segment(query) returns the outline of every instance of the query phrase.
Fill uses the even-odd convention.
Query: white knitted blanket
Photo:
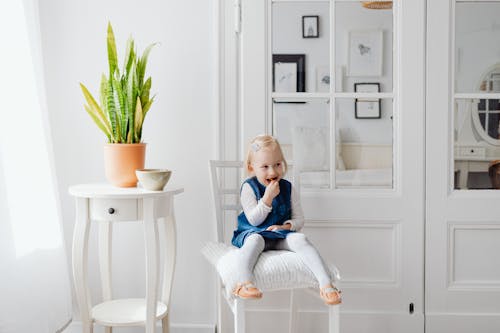
[[[261,254],[254,269],[255,283],[262,291],[270,291],[309,288],[309,287],[318,288],[318,283],[312,272],[294,252],[281,250],[279,251],[266,251]],[[239,259],[237,257],[236,247],[222,243],[208,242],[202,250],[202,253],[207,259],[217,270],[226,289],[226,295],[229,296],[231,292],[239,281],[235,281],[236,275],[234,262]],[[329,264],[330,274],[333,282],[336,283],[340,280],[339,271],[335,266]]]

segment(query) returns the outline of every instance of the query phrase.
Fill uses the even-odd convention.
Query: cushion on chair
[[[261,255],[254,269],[254,274],[256,279],[255,284],[263,291],[269,291],[308,288],[311,287],[318,288],[318,284],[311,270],[305,266],[301,260],[294,252],[288,251],[265,251]],[[226,288],[226,295],[230,296],[231,292],[239,281],[236,281],[236,269],[234,264],[237,259],[237,248],[233,246],[222,243],[209,242],[202,250],[203,255],[214,265],[221,278],[222,282]],[[338,270],[334,265],[329,266],[331,278],[336,284],[340,278]]]

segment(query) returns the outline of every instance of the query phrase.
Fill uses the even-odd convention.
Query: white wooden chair
[[[267,251],[262,254],[257,263],[254,272],[257,286],[264,292],[268,291],[290,289],[290,309],[289,332],[296,332],[297,306],[294,295],[294,289],[313,289],[314,295],[319,296],[318,287],[311,271],[303,264],[295,253],[288,251]],[[233,226],[236,226],[236,216],[242,210],[239,201],[239,191],[241,186],[243,163],[239,161],[210,161],[211,180],[215,207],[217,241],[220,245],[226,241],[224,233],[224,215],[232,210],[234,218]],[[217,296],[218,320],[217,332],[221,333],[220,329],[222,318],[221,298],[225,298],[233,314],[234,320],[234,333],[245,333],[245,300],[229,295],[225,289],[223,276],[219,273],[218,286],[221,293]],[[328,328],[328,333],[339,333],[339,304],[334,306],[327,306],[329,319]],[[331,273],[337,283],[339,279],[338,271],[334,266],[330,266]],[[275,281],[288,281],[285,286],[281,285],[277,286]],[[204,248],[204,253],[208,259],[207,247]],[[233,203],[227,204],[231,195]],[[308,281],[305,281],[304,275],[310,277]],[[290,267],[294,268],[295,272],[289,272]],[[213,264],[217,267],[215,260],[211,260]],[[223,185],[232,182],[232,186]]]

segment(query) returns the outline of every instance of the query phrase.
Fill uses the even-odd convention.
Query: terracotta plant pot
[[[136,144],[106,144],[104,147],[104,160],[106,180],[113,185],[120,187],[135,187],[138,180],[136,176],[135,170],[140,169],[144,169],[146,144],[142,143]]]

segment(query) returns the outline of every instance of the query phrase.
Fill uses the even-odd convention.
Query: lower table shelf
[[[132,299],[119,299],[108,301],[98,304],[92,308],[91,315],[93,320],[98,324],[106,326],[136,326],[145,324],[146,320],[146,299],[134,298]],[[167,306],[161,302],[157,303],[156,319],[158,320],[163,318],[167,313]]]

